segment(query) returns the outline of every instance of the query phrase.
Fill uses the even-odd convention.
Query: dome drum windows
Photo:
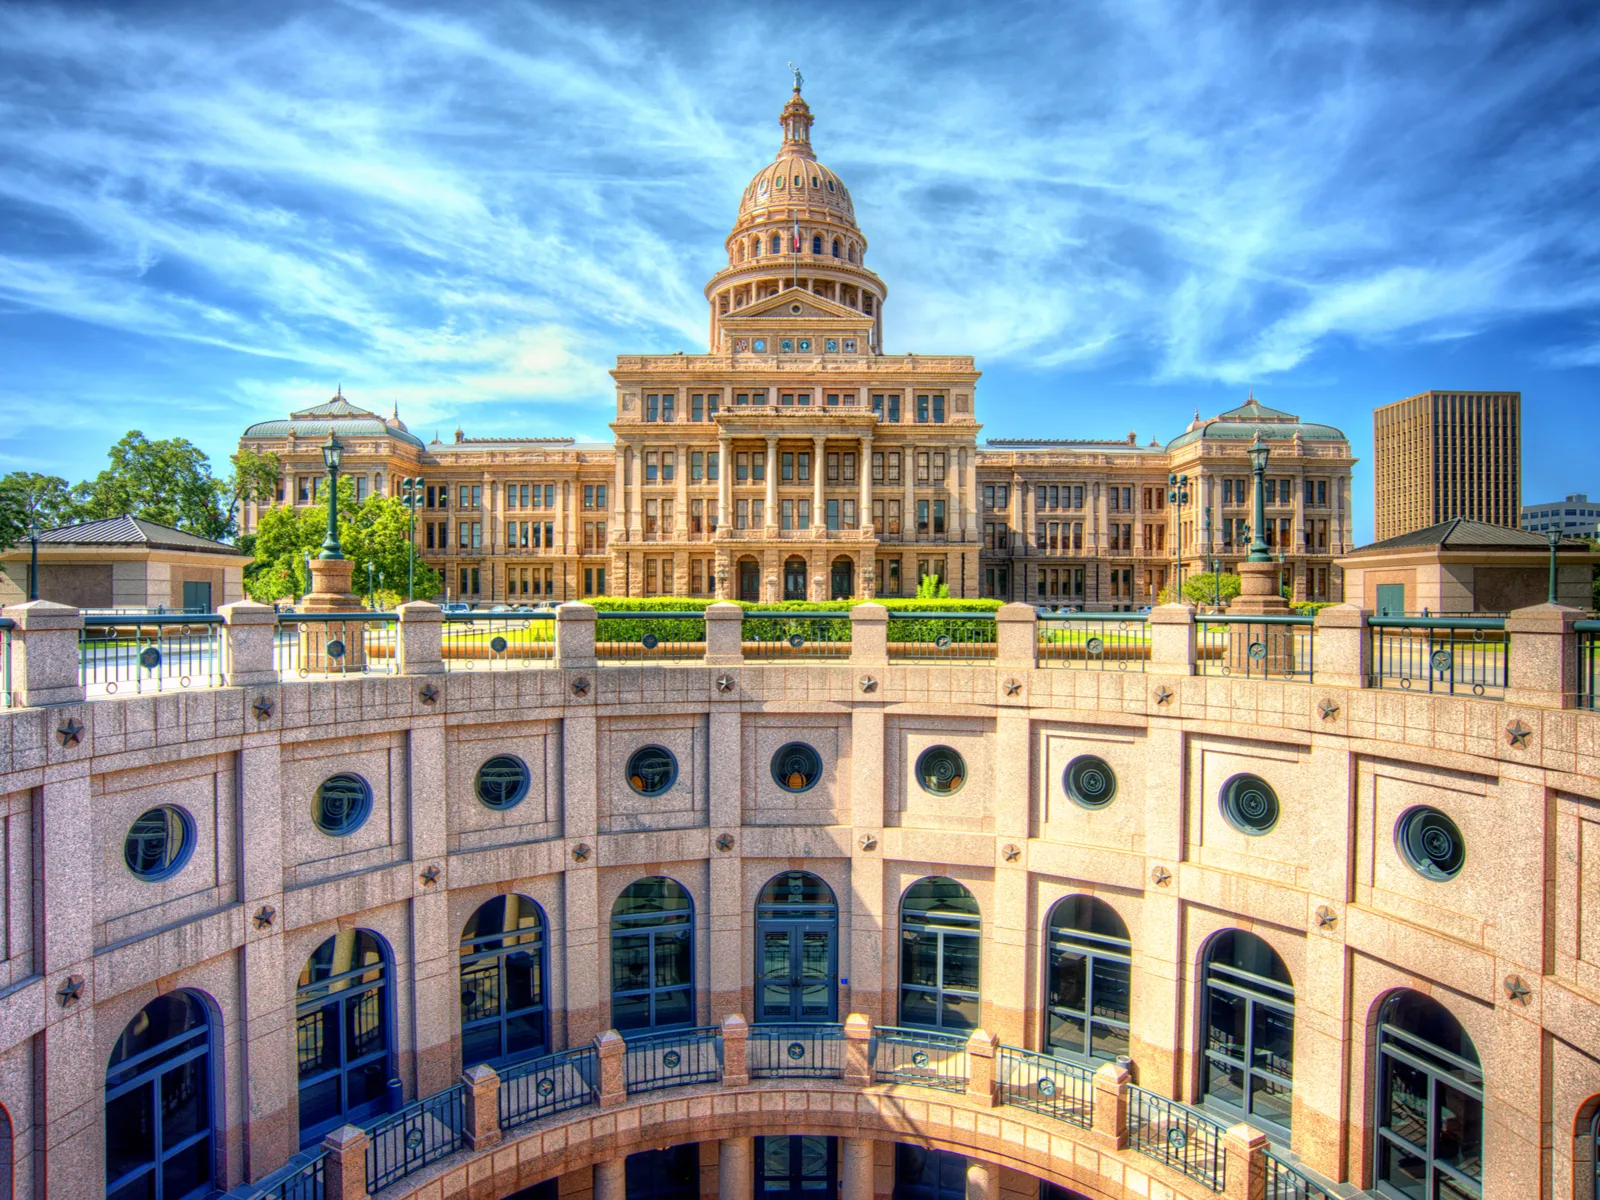
[[[936,745],[924,749],[917,758],[915,768],[915,778],[924,791],[937,796],[948,796],[958,792],[965,783],[967,771],[963,756],[950,746]]]
[[[331,836],[346,836],[355,832],[363,825],[370,814],[372,805],[372,791],[367,781],[358,775],[342,773],[327,778],[318,788],[313,799],[312,810],[313,822],[320,831]]]
[[[771,763],[772,777],[779,787],[791,793],[803,793],[813,787],[821,777],[822,767],[820,755],[811,745],[801,742],[791,742],[782,746],[774,753]]]
[[[1224,783],[1219,798],[1223,814],[1231,826],[1244,835],[1254,837],[1266,835],[1276,826],[1280,813],[1279,800],[1271,785],[1255,774],[1242,773],[1233,776]]]
[[[139,879],[149,882],[165,880],[181,871],[192,855],[196,841],[194,823],[187,812],[175,806],[163,805],[146,811],[134,821],[124,840],[124,860],[130,871]]]
[[[669,791],[676,781],[678,773],[678,763],[671,751],[658,745],[648,745],[638,749],[629,758],[626,769],[626,776],[630,788],[641,796],[657,796]]]
[[[499,811],[512,809],[526,797],[531,783],[531,775],[527,766],[521,759],[511,755],[497,755],[483,762],[475,777],[474,786],[477,797],[486,807]]]
[[[1086,755],[1075,756],[1066,766],[1063,772],[1063,787],[1068,797],[1081,807],[1092,810],[1106,807],[1116,798],[1117,778],[1109,763],[1098,755]]]
[[[1395,839],[1402,858],[1417,874],[1432,881],[1443,882],[1454,878],[1463,866],[1465,857],[1464,839],[1458,827],[1445,813],[1429,806],[1417,806],[1403,813],[1396,825]]]

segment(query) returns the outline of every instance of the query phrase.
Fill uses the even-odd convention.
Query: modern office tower
[[[1374,410],[1375,537],[1381,541],[1460,516],[1516,529],[1520,514],[1520,392],[1445,391],[1432,390]]]
[[[1521,528],[1533,532],[1544,532],[1552,528],[1561,530],[1565,536],[1594,537],[1600,530],[1600,499],[1591,500],[1587,493],[1566,494],[1564,500],[1525,505],[1521,509]]]

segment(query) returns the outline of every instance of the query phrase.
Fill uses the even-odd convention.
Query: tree
[[[947,584],[941,582],[938,575],[929,574],[921,577],[916,595],[917,599],[944,599],[949,598],[949,589]]]
[[[230,457],[233,473],[224,485],[227,511],[231,518],[242,505],[248,503],[269,504],[274,501],[281,470],[281,461],[275,453],[242,449]]]
[[[35,525],[42,530],[70,523],[76,517],[78,510],[66,480],[60,477],[15,470],[0,479],[0,549],[8,548],[26,539],[30,526]]]
[[[139,517],[208,538],[226,537],[234,521],[205,455],[185,438],[150,441],[138,430],[131,431],[109,449],[110,465],[91,481],[80,484],[74,491],[86,518],[101,519],[124,515]]]
[[[1190,576],[1183,581],[1181,591],[1184,598],[1194,604],[1214,605],[1217,601],[1219,585],[1221,601],[1224,605],[1232,598],[1240,594],[1242,582],[1237,574],[1221,574],[1203,573]]]

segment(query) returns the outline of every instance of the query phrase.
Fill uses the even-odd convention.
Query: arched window
[[[1252,1122],[1269,1134],[1287,1137],[1291,1122],[1294,1009],[1293,983],[1279,955],[1261,937],[1232,929],[1217,936],[1207,949],[1204,970],[1202,1093],[1205,1104],[1235,1118]]]
[[[928,877],[913,884],[906,892],[901,905],[901,937],[900,1024],[961,1030],[977,1028],[979,1021],[980,916],[976,900],[963,885],[946,877]]]
[[[1483,1080],[1479,1059],[1472,1042],[1454,1016],[1438,1002],[1415,992],[1402,991],[1387,1001],[1380,1015],[1377,1063],[1375,1173],[1377,1194],[1394,1197],[1475,1198],[1481,1197]]]
[[[825,882],[809,872],[791,871],[776,876],[762,889],[757,908],[757,1022],[831,1022],[837,1020],[837,905],[833,892]]]
[[[823,238],[819,235],[813,235],[812,242],[812,253],[819,256],[823,254]]]
[[[612,1027],[620,1031],[691,1026],[695,1018],[693,968],[692,901],[686,890],[672,879],[653,876],[630,884],[614,903],[611,924]]]
[[[106,1195],[113,1200],[136,1197],[152,1200],[183,1200],[210,1195],[214,1175],[213,1100],[210,1015],[202,998],[184,990],[153,999],[128,1023],[110,1054],[106,1075],[105,1110]]]
[[[1083,1059],[1112,1060],[1128,1052],[1131,945],[1126,925],[1109,905],[1093,896],[1077,895],[1063,898],[1052,907],[1048,923],[1049,956],[1046,1037],[1048,1048],[1059,1056]]]
[[[492,898],[474,912],[463,930],[460,946],[463,1067],[486,1063],[497,1068],[546,1053],[548,1042],[546,1026],[546,943],[544,914],[534,901],[517,893]]]
[[[847,256],[850,263],[856,262],[856,251],[854,245],[850,244],[848,248],[848,252]]]
[[[777,234],[772,234],[770,241],[770,245],[771,253],[776,254],[781,252],[782,244],[781,236]]]
[[[751,247],[751,252],[753,257],[760,257],[762,253],[762,246],[761,239],[758,237],[753,240]]]
[[[742,263],[746,261],[747,255],[747,249],[745,245],[741,243],[738,249],[738,262]]]
[[[832,257],[837,259],[841,257],[841,245],[839,240],[836,237],[832,242]]]
[[[389,958],[381,938],[366,929],[342,930],[321,944],[308,958],[300,974],[296,994],[296,1030],[300,1139],[302,1145],[314,1143],[330,1130],[346,1123],[361,1124],[386,1110],[391,1064]]]

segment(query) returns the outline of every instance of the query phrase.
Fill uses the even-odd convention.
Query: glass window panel
[[[691,994],[687,989],[657,992],[655,1021],[657,1025],[688,1024],[692,1022],[693,1016]]]
[[[1250,1110],[1252,1114],[1286,1128],[1291,1124],[1291,1087],[1263,1074],[1252,1071],[1250,1078],[1252,1091]]]
[[[209,1189],[203,1187],[211,1181],[211,1146],[209,1138],[203,1138],[193,1144],[167,1158],[162,1169],[162,1195],[165,1200],[172,1200],[196,1193],[205,1194]]]
[[[1384,1139],[1380,1142],[1378,1178],[1394,1193],[1408,1200],[1426,1200],[1426,1165],[1421,1157],[1403,1150]]]
[[[298,1076],[302,1079],[319,1074],[336,1064],[339,1046],[338,1019],[338,1004],[334,1002],[297,1018],[297,1046]]]
[[[107,1102],[105,1108],[106,1122],[107,1178],[115,1179],[154,1160],[155,1114],[153,1104],[153,1083],[133,1089]]]
[[[654,950],[654,982],[656,986],[668,986],[688,984],[692,971],[688,930],[657,934]]]
[[[1121,1021],[1129,1021],[1130,1003],[1130,968],[1128,963],[1096,957],[1094,961],[1094,1015]]]
[[[366,1104],[385,1101],[387,1092],[387,1065],[385,1060],[381,1059],[350,1070],[347,1074],[347,1095],[348,1111],[354,1111]]]
[[[828,978],[831,974],[830,965],[830,953],[831,935],[825,931],[807,931],[803,933],[800,951],[802,976],[808,980]]]
[[[123,1186],[107,1193],[107,1200],[155,1200],[156,1173],[152,1171],[145,1174]]]
[[[1211,989],[1208,1010],[1207,1049],[1213,1052],[1225,1054],[1232,1058],[1241,1058],[1244,1052],[1245,1026],[1247,1005],[1244,1000],[1216,989]]]
[[[909,985],[933,987],[938,986],[938,948],[936,935],[928,934],[908,933],[902,937],[902,983]]]
[[[830,998],[831,984],[823,983],[810,983],[802,986],[800,1007],[801,1015],[805,1017],[827,1017],[831,1009]]]
[[[764,1137],[763,1142],[763,1173],[768,1176],[783,1176],[781,1186],[772,1190],[788,1190],[787,1177],[789,1173],[789,1137]],[[769,1189],[775,1181],[769,1180]]]
[[[470,1066],[494,1060],[501,1056],[501,1030],[500,1025],[498,1021],[463,1029],[462,1038],[463,1062]]]
[[[791,987],[786,983],[764,983],[761,993],[762,1017],[766,1019],[786,1019],[791,1014]]]
[[[340,1116],[341,1111],[339,1078],[334,1076],[308,1086],[302,1085],[298,1093],[299,1114],[301,1129],[309,1129]]]
[[[164,1073],[160,1081],[162,1110],[161,1116],[162,1146],[165,1151],[205,1129],[209,1120],[206,1071],[208,1061],[201,1056]]]
[[[790,959],[789,934],[787,930],[767,931],[763,934],[762,975],[769,980],[787,980],[790,973]]]
[[[1095,1057],[1109,1060],[1128,1053],[1129,1037],[1127,1030],[1095,1021],[1092,1025],[1092,1042],[1091,1053]]]
[[[1441,1081],[1436,1089],[1437,1129],[1435,1144],[1435,1159],[1454,1167],[1475,1180],[1481,1177],[1482,1127],[1482,1103]]]
[[[544,1041],[542,1011],[509,1018],[505,1023],[505,1031],[506,1043],[504,1052],[508,1055],[525,1054],[543,1047]]]
[[[1053,949],[1052,954],[1050,982],[1051,988],[1050,1005],[1082,1012],[1086,1002],[1087,976],[1086,972],[1087,956],[1077,950]]]
[[[1080,1018],[1051,1013],[1049,1017],[1049,1042],[1052,1047],[1080,1054],[1084,1052],[1084,1021]]]
[[[650,1024],[650,1006],[648,993],[628,996],[612,996],[612,1025],[620,1031],[643,1028]]]
[[[1206,1094],[1208,1098],[1215,1098],[1234,1108],[1242,1109],[1244,1105],[1243,1074],[1241,1069],[1221,1065],[1208,1059],[1206,1072],[1207,1076]]]
[[[952,1029],[974,1029],[978,1027],[980,1008],[979,1000],[975,997],[963,997],[946,992],[944,998],[942,1027]]]
[[[1380,1114],[1382,1125],[1419,1148],[1425,1149],[1427,1145],[1427,1105],[1428,1083],[1426,1074],[1420,1070],[1386,1057],[1387,1073],[1386,1104]]]
[[[901,988],[900,1019],[903,1024],[929,1026],[936,1025],[939,1011],[935,993],[908,988]]]
[[[943,983],[947,987],[975,990],[979,987],[979,943],[977,938],[945,934],[944,939],[943,970]]]
[[[1292,1078],[1293,1052],[1293,1016],[1262,1004],[1255,1004],[1253,1008],[1252,1066],[1257,1069],[1271,1071],[1284,1078]]]

